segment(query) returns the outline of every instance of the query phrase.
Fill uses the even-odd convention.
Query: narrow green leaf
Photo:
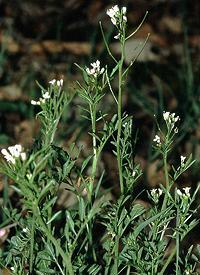
[[[58,217],[62,211],[61,210],[57,212],[52,216],[52,218],[46,223],[49,224],[50,223]]]

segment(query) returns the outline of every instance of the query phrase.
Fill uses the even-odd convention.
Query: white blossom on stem
[[[57,82],[56,82],[58,87],[62,87],[63,85],[63,79],[59,79],[61,80],[57,80]]]
[[[185,164],[185,161],[186,157],[184,156],[179,157],[181,158],[181,166],[182,168]]]
[[[161,140],[159,136],[157,135],[156,135],[153,140],[156,144],[156,146],[161,146]]]
[[[54,80],[49,81],[49,84],[54,85],[56,83],[56,79],[52,79]]]
[[[167,124],[168,123],[169,123],[173,125],[179,120],[180,120],[179,116],[175,116],[177,115],[175,113],[165,112],[164,110],[163,115],[163,117]]]
[[[44,100],[45,99],[49,99],[50,97],[50,96],[49,92],[45,92],[43,95]]]
[[[183,188],[183,190],[184,191],[183,193],[180,189],[176,189],[178,190],[176,191],[178,196],[180,196],[182,198],[189,198],[190,196],[190,191],[191,187],[187,187]]]
[[[182,189],[185,191],[185,195],[189,197],[190,197],[190,191],[191,187],[186,187]]]
[[[25,161],[26,159],[26,153],[22,151],[24,150],[20,144],[16,144],[16,145],[8,147],[8,151],[7,149],[2,149],[1,152],[4,157],[7,161],[9,163],[15,164],[16,163],[16,159],[22,159],[20,160]]]
[[[62,87],[63,85],[63,79],[58,80],[54,79],[50,81],[49,80],[49,84],[53,85],[57,85],[58,87]]]
[[[105,69],[100,67],[100,61],[98,60],[95,62],[91,63],[91,67],[93,68],[89,69],[91,68],[86,68],[86,70],[87,74],[96,78],[100,75],[104,73]]]
[[[112,23],[118,28],[119,32],[116,36],[114,36],[115,39],[119,39],[120,38],[120,34],[123,29],[124,23],[128,22],[127,21],[127,17],[126,14],[127,10],[126,7],[119,8],[118,5],[116,5],[106,11],[107,14],[110,18]]]
[[[34,105],[40,105],[40,101],[31,100],[31,104]]]
[[[158,188],[153,188],[155,189],[151,189],[150,192],[151,197],[155,204],[156,202],[156,205],[159,201],[159,199],[163,192],[162,189]]]
[[[163,192],[162,189],[158,188],[153,188],[155,189],[151,189],[151,191],[150,191],[152,196],[156,196],[160,197],[161,196]]]

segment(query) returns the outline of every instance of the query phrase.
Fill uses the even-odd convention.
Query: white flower
[[[8,161],[6,162],[12,162],[10,163],[15,164],[17,158],[21,158],[22,161],[26,160],[26,154],[23,150],[22,146],[20,144],[16,144],[16,145],[8,147],[8,150],[4,149],[1,150],[1,152],[6,160]]]
[[[126,7],[122,7],[122,13],[125,15],[127,11],[127,8]]]
[[[23,152],[20,154],[22,161],[25,161],[26,159],[26,154],[27,153]]]
[[[6,162],[12,162],[10,163],[15,164],[15,160],[13,156],[5,149],[2,149],[1,152],[6,160],[8,161]]]
[[[57,82],[56,82],[58,87],[62,87],[63,85],[63,79],[59,79],[61,80],[57,80]]]
[[[12,156],[16,158],[18,158],[19,157],[22,150],[22,149],[21,145],[14,145],[16,146],[12,146],[8,147],[8,149],[11,155]]]
[[[163,117],[165,121],[171,123],[171,124],[175,124],[178,120],[180,120],[179,116],[175,116],[177,115],[175,113],[165,112],[164,110],[163,115]]]
[[[48,82],[52,85],[54,85],[56,83],[56,79],[54,79]]]
[[[150,191],[152,196],[155,196],[156,194],[156,189],[155,188]]]
[[[114,39],[119,39],[120,37],[120,33],[118,33],[115,37],[114,35]]]
[[[107,15],[111,18],[111,22],[116,26],[122,28],[121,23],[122,23],[121,21],[127,22],[126,11],[127,11],[126,7],[122,7],[121,10],[119,9],[118,5],[113,6],[112,8],[108,9],[106,13],[107,13]]]
[[[168,121],[170,116],[170,112],[163,112],[163,117],[165,121]]]
[[[31,104],[33,105],[37,105],[37,102],[35,100],[31,100]]]
[[[24,228],[21,230],[25,233],[29,232],[28,231],[28,228],[26,228],[28,227]]]
[[[44,104],[46,100],[44,99],[46,98],[40,98],[39,101],[40,104],[37,105],[40,105],[41,103]]]
[[[127,22],[127,18],[124,14],[123,19],[124,20],[122,21]]]
[[[114,18],[112,17],[117,17],[119,12],[119,8],[118,5],[116,5],[111,8],[106,11],[108,12],[106,12],[109,17]]]
[[[49,99],[50,97],[50,96],[49,92],[45,92],[43,95],[44,100],[45,99]]]
[[[163,192],[162,189],[158,188],[158,192],[159,196],[161,196]]]
[[[186,157],[184,156],[179,157],[181,158],[181,167],[184,167],[185,163],[185,161]]]
[[[31,104],[34,105],[40,105],[40,101],[31,100]]]
[[[111,22],[114,24],[112,25],[117,25],[117,20],[116,19],[112,17],[111,20]]]
[[[87,74],[95,77],[95,78],[99,75],[103,74],[105,70],[104,68],[100,68],[100,61],[98,60],[95,62],[91,63],[91,67],[92,67],[91,69],[87,68],[86,69]]]
[[[132,174],[133,177],[137,176],[136,175],[136,171],[133,171]]]
[[[63,79],[58,80],[54,79],[48,82],[52,85],[56,85],[55,84],[59,87],[63,86]]]
[[[190,191],[191,187],[186,187],[182,189],[185,191],[185,195],[188,197],[190,197]]]
[[[159,202],[159,198],[162,194],[163,193],[162,189],[158,188],[155,188],[150,190],[150,194],[152,198],[152,200],[155,201],[153,202],[157,204]]]
[[[180,189],[177,189],[176,193],[177,191],[177,195],[179,195],[181,197],[183,194]]]
[[[163,117],[168,127],[169,126],[170,126],[172,130],[174,128],[175,124],[178,120],[180,120],[179,116],[175,116],[177,115],[174,113],[167,112],[163,112]],[[174,130],[175,133],[179,132],[178,131],[177,126]]]
[[[31,173],[27,173],[26,176],[29,181],[32,177],[32,174]]]
[[[162,145],[161,144],[161,140],[159,136],[157,135],[156,135],[153,140],[156,144],[158,146]]]
[[[31,100],[31,104],[34,105],[40,105],[40,102],[39,101]]]
[[[184,194],[181,190],[177,189],[177,193],[180,197],[185,198],[189,198],[190,196],[190,191],[191,187],[185,187],[184,189],[183,187]]]
[[[163,192],[162,189],[158,188],[153,188],[155,189],[151,189],[150,193],[151,191],[151,196],[154,197],[155,196],[160,197],[161,196]]]

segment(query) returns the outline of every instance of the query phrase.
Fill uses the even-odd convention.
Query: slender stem
[[[127,268],[127,270],[126,275],[130,275],[131,266],[129,265]]]
[[[94,184],[97,166],[98,157],[97,154],[97,147],[96,132],[96,105],[94,104],[90,104],[90,112],[92,128],[93,138],[92,136],[93,150],[93,154],[92,173],[92,178],[90,182],[89,193],[89,203],[88,208],[89,206],[89,212],[92,207],[92,200]],[[93,244],[92,227],[93,229],[93,219],[88,222],[88,233],[89,243],[92,250],[92,253],[94,261],[96,261],[96,255],[95,250]]]
[[[31,238],[30,243],[31,241],[30,246],[30,265],[29,263],[30,267],[30,273],[34,272],[33,271],[33,261],[34,251],[34,247],[35,241],[34,243],[35,239],[34,241],[35,226],[35,219],[34,214],[32,218],[31,234]]]
[[[114,254],[114,271],[113,275],[118,275],[118,268],[119,252],[119,236],[116,235],[115,239]]]
[[[60,255],[62,257],[63,261],[68,269],[68,271],[69,275],[74,275],[73,266],[71,261],[71,257],[68,256],[63,250],[59,243],[54,237],[51,233],[41,217],[41,213],[38,213],[37,218],[37,220],[39,224],[44,231],[49,240],[52,242],[55,247],[57,251]]]
[[[95,135],[96,135],[96,106],[93,105],[92,107],[90,104],[90,111],[92,127],[92,131],[93,135],[92,139],[93,145],[93,151],[94,157],[93,155],[92,171],[92,176],[93,180],[94,180],[96,172],[97,162],[97,143]]]
[[[142,26],[145,20],[148,13],[148,12],[147,10],[141,22],[137,28],[125,39],[127,40],[133,36],[137,31],[138,33],[138,31]]]
[[[180,238],[178,230],[176,230],[176,275],[180,274],[179,273],[179,248]],[[179,210],[177,209],[176,225],[177,229],[179,228]]]
[[[120,185],[121,192],[123,195],[124,191],[123,179],[122,168],[122,162],[120,146],[121,135],[122,123],[122,77],[123,70],[124,54],[124,45],[125,47],[124,41],[121,45],[121,60],[119,61],[118,78],[118,111],[118,122],[117,141],[117,159],[119,175]]]
[[[169,178],[167,163],[167,154],[165,154],[164,157],[164,171],[165,175],[166,189],[167,191],[165,194],[163,203],[162,208],[162,210],[165,210],[166,208],[168,196],[167,192],[170,190],[168,189],[170,189]]]

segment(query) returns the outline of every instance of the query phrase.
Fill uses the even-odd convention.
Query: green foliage
[[[31,274],[87,274],[91,275],[104,274],[141,274],[145,275],[166,274],[195,274],[195,262],[199,262],[199,246],[195,257],[192,246],[184,259],[181,249],[181,244],[186,235],[199,223],[195,218],[195,211],[192,206],[199,188],[191,191],[188,186],[180,190],[175,187],[175,182],[194,162],[191,155],[187,160],[184,156],[180,156],[180,165],[177,169],[169,163],[169,153],[173,148],[178,130],[177,124],[179,119],[174,113],[164,112],[163,117],[164,126],[162,130],[158,123],[158,133],[154,139],[154,149],[161,158],[165,178],[159,188],[145,191],[152,206],[145,207],[138,201],[134,191],[137,180],[142,176],[142,170],[134,158],[134,149],[135,141],[132,131],[133,117],[122,113],[122,101],[123,91],[128,72],[135,60],[124,69],[125,51],[125,43],[135,32],[129,35],[126,34],[127,21],[125,8],[119,9],[117,5],[107,12],[118,33],[115,38],[119,40],[121,47],[121,55],[119,60],[113,56],[101,27],[104,41],[109,54],[114,62],[114,68],[110,71],[105,67],[101,67],[98,60],[91,64],[91,68],[77,66],[83,74],[83,82],[77,82],[77,93],[83,100],[83,117],[91,122],[92,153],[81,162],[80,155],[82,148],[77,150],[73,143],[67,151],[55,144],[55,135],[59,121],[65,108],[70,102],[72,98],[63,88],[63,80],[52,80],[47,89],[39,85],[42,96],[38,101],[32,101],[32,105],[39,105],[41,109],[37,116],[41,123],[41,136],[26,153],[20,145],[13,146],[2,150],[2,154],[5,159],[0,162],[0,171],[14,181],[13,189],[19,194],[21,209],[12,209],[10,204],[4,208],[4,212],[7,217],[2,229],[7,229],[12,221],[14,225],[12,236],[1,253],[1,265],[11,270],[12,274],[20,275]],[[112,202],[100,188],[105,176],[105,170],[98,178],[97,168],[102,152],[106,144],[110,144],[117,161],[119,177],[120,192],[116,201]],[[65,184],[67,190],[75,196],[76,202],[66,209],[57,210],[56,205],[60,183]],[[106,88],[110,91],[117,106],[116,114],[111,118],[99,108],[105,94]],[[112,82],[117,76],[118,90],[116,94],[112,86]],[[176,243],[169,252],[168,247],[172,243]],[[96,229],[102,227],[101,233],[96,233]]]

